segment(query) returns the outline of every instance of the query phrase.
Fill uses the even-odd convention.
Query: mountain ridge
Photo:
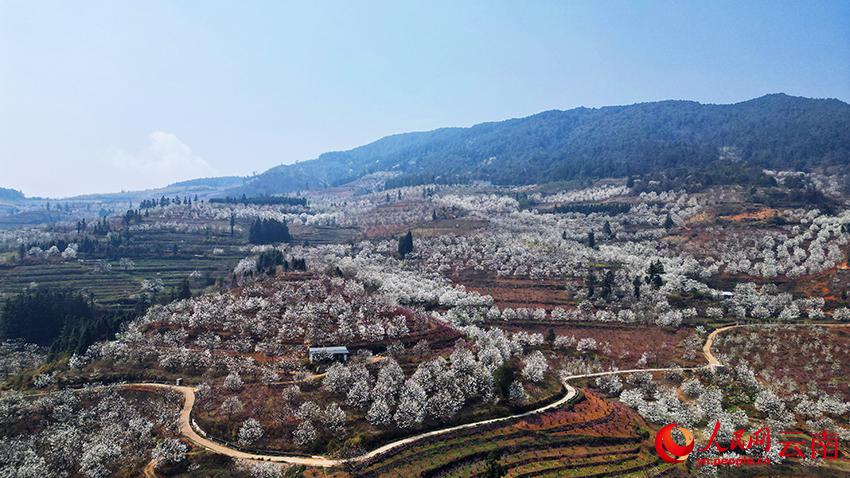
[[[666,100],[620,105],[545,110],[528,116],[485,122],[465,127],[443,127],[431,130],[396,133],[350,149],[321,153],[318,158],[275,166],[258,175],[247,177],[235,176],[191,179],[148,190],[82,195],[64,199],[102,199],[131,200],[156,195],[196,193],[206,197],[245,195],[270,195],[337,186],[377,173],[393,173],[389,185],[485,180],[500,184],[526,184],[570,179],[649,174],[668,169],[704,167],[717,159],[724,148],[753,168],[809,170],[814,167],[850,164],[850,104],[835,98],[810,98],[773,93],[731,104],[701,103],[691,100]],[[15,200],[29,200],[16,195]]]
[[[694,168],[716,161],[722,148],[731,148],[751,167],[803,169],[846,163],[850,155],[850,105],[834,98],[815,99],[774,93],[732,104],[705,104],[689,100],[669,100],[593,108],[581,107],[565,110],[549,110],[524,117],[481,123],[467,127],[445,127],[432,130],[393,134],[348,150],[326,152],[311,160],[273,167],[229,192],[251,194],[274,194],[339,185],[375,172],[388,171],[398,174],[397,184],[424,182],[479,179],[501,184],[524,184],[548,180],[645,174],[676,167]]]

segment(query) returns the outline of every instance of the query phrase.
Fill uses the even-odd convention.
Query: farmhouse
[[[327,347],[309,347],[308,351],[310,363],[317,361],[330,360],[336,360],[347,361],[349,354],[349,352],[346,346],[331,346]]]

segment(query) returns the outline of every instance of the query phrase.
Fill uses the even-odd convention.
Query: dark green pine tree
[[[594,272],[590,271],[588,275],[586,276],[585,281],[585,286],[587,290],[587,298],[589,299],[594,297],[595,292],[595,288],[598,282],[597,278]]]
[[[486,462],[486,467],[482,476],[485,478],[500,478],[506,475],[506,470],[504,466],[500,464],[501,455],[498,450],[493,450],[488,455]]]
[[[647,273],[645,280],[647,284],[651,284],[654,288],[658,289],[663,285],[663,281],[661,276],[665,271],[662,263],[658,260],[650,264]]]
[[[603,232],[607,235],[609,239],[613,239],[614,238],[614,234],[611,227],[610,222],[606,220],[603,226]]]
[[[612,270],[607,270],[603,276],[602,285],[601,296],[606,299],[610,296],[613,290],[614,280],[614,274]]]
[[[256,244],[269,244],[283,242],[291,242],[292,238],[289,232],[287,223],[272,219],[257,219],[252,224],[249,230],[249,242]]]
[[[177,298],[180,299],[188,299],[192,297],[192,294],[188,279],[184,278],[180,286],[179,293],[178,291]]]
[[[402,236],[399,240],[398,249],[399,256],[403,259],[406,255],[414,251],[412,232],[408,231],[406,235]]]
[[[664,267],[660,260],[656,261],[650,265],[650,267],[649,271],[651,275],[657,275],[664,274],[665,272]]]
[[[666,216],[665,220],[663,225],[666,230],[670,230],[674,225],[674,223],[670,214],[668,213]]]
[[[587,235],[587,246],[593,249],[596,249],[597,246],[594,232],[590,231]]]
[[[497,391],[503,400],[508,400],[509,396],[509,391],[511,383],[515,380],[516,370],[511,362],[505,362],[493,372],[494,385]]]

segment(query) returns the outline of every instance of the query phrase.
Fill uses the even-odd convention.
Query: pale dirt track
[[[460,425],[427,432],[392,442],[356,457],[345,459],[334,459],[321,456],[271,455],[256,454],[245,452],[211,440],[202,436],[192,427],[191,414],[195,401],[195,391],[194,387],[149,383],[125,384],[125,388],[142,390],[149,389],[165,389],[179,392],[183,395],[184,400],[179,419],[179,429],[181,434],[198,446],[213,452],[234,458],[320,467],[331,467],[370,459],[394,449],[424,439],[457,431],[534,415],[563,405],[573,399],[579,392],[566,382],[573,380],[594,377],[642,372],[690,371],[723,366],[713,354],[711,349],[716,338],[722,332],[747,325],[731,325],[719,328],[710,333],[702,349],[708,364],[697,367],[681,367],[616,370],[563,377],[566,393],[557,401],[534,410],[519,414]],[[850,324],[798,324],[833,327],[842,327]]]
[[[158,477],[155,471],[156,467],[158,463],[156,459],[151,459],[145,467],[143,471],[145,478],[158,478]]]

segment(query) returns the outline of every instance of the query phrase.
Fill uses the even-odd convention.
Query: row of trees
[[[578,203],[557,206],[554,208],[554,212],[559,213],[572,213],[589,214],[596,213],[610,215],[624,214],[630,212],[631,206],[626,203],[590,203],[588,204]]]
[[[260,196],[248,197],[244,194],[238,198],[234,197],[212,198],[208,201],[212,204],[222,204],[265,205],[280,205],[307,206],[307,199],[303,197],[279,196]]]
[[[170,198],[163,195],[160,199],[150,199],[142,200],[140,204],[140,209],[149,209],[157,207],[166,207],[173,204],[176,205],[192,205],[193,199],[189,197],[185,197],[181,198],[177,196]],[[194,195],[194,202],[198,203],[198,196]]]

